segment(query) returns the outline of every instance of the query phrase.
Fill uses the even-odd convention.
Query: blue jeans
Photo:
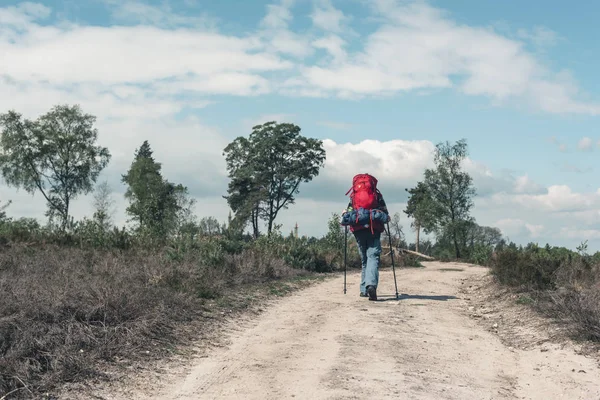
[[[381,233],[375,232],[373,235],[369,229],[359,230],[353,233],[357,241],[358,248],[361,259],[362,265],[360,291],[362,294],[366,294],[366,286],[372,286],[377,287],[379,276],[379,270],[380,256],[382,251],[380,239]]]

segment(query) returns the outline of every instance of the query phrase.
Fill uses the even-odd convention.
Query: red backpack
[[[350,194],[353,209],[358,210],[360,207],[368,210],[375,208],[378,203],[378,195],[377,184],[378,182],[376,178],[368,174],[359,174],[355,176],[354,175],[352,188],[346,193],[346,195]]]

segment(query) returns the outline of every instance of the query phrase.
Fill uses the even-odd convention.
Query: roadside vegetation
[[[529,299],[526,303],[531,305],[544,314],[565,324],[575,338],[600,342],[600,251],[589,255],[585,241],[574,251],[561,247],[541,246],[531,243],[526,246],[517,246],[513,243],[499,248],[489,264],[494,275],[501,284],[508,285],[523,294],[522,299]]]

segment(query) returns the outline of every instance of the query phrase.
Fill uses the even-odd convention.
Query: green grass
[[[517,304],[526,305],[530,305],[534,303],[534,300],[530,297],[526,295],[521,295],[516,301]]]

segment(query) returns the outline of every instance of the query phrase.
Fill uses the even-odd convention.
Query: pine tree
[[[141,147],[136,151],[134,160],[126,175],[122,175],[122,181],[129,186],[124,196],[131,202],[125,211],[131,216],[131,220],[137,222],[139,232],[155,237],[165,238],[176,225],[177,219],[177,213],[180,208],[178,201],[178,194],[182,192],[186,193],[187,189],[180,185],[175,185],[164,179],[161,173],[161,163],[155,161],[148,141],[144,141]]]

